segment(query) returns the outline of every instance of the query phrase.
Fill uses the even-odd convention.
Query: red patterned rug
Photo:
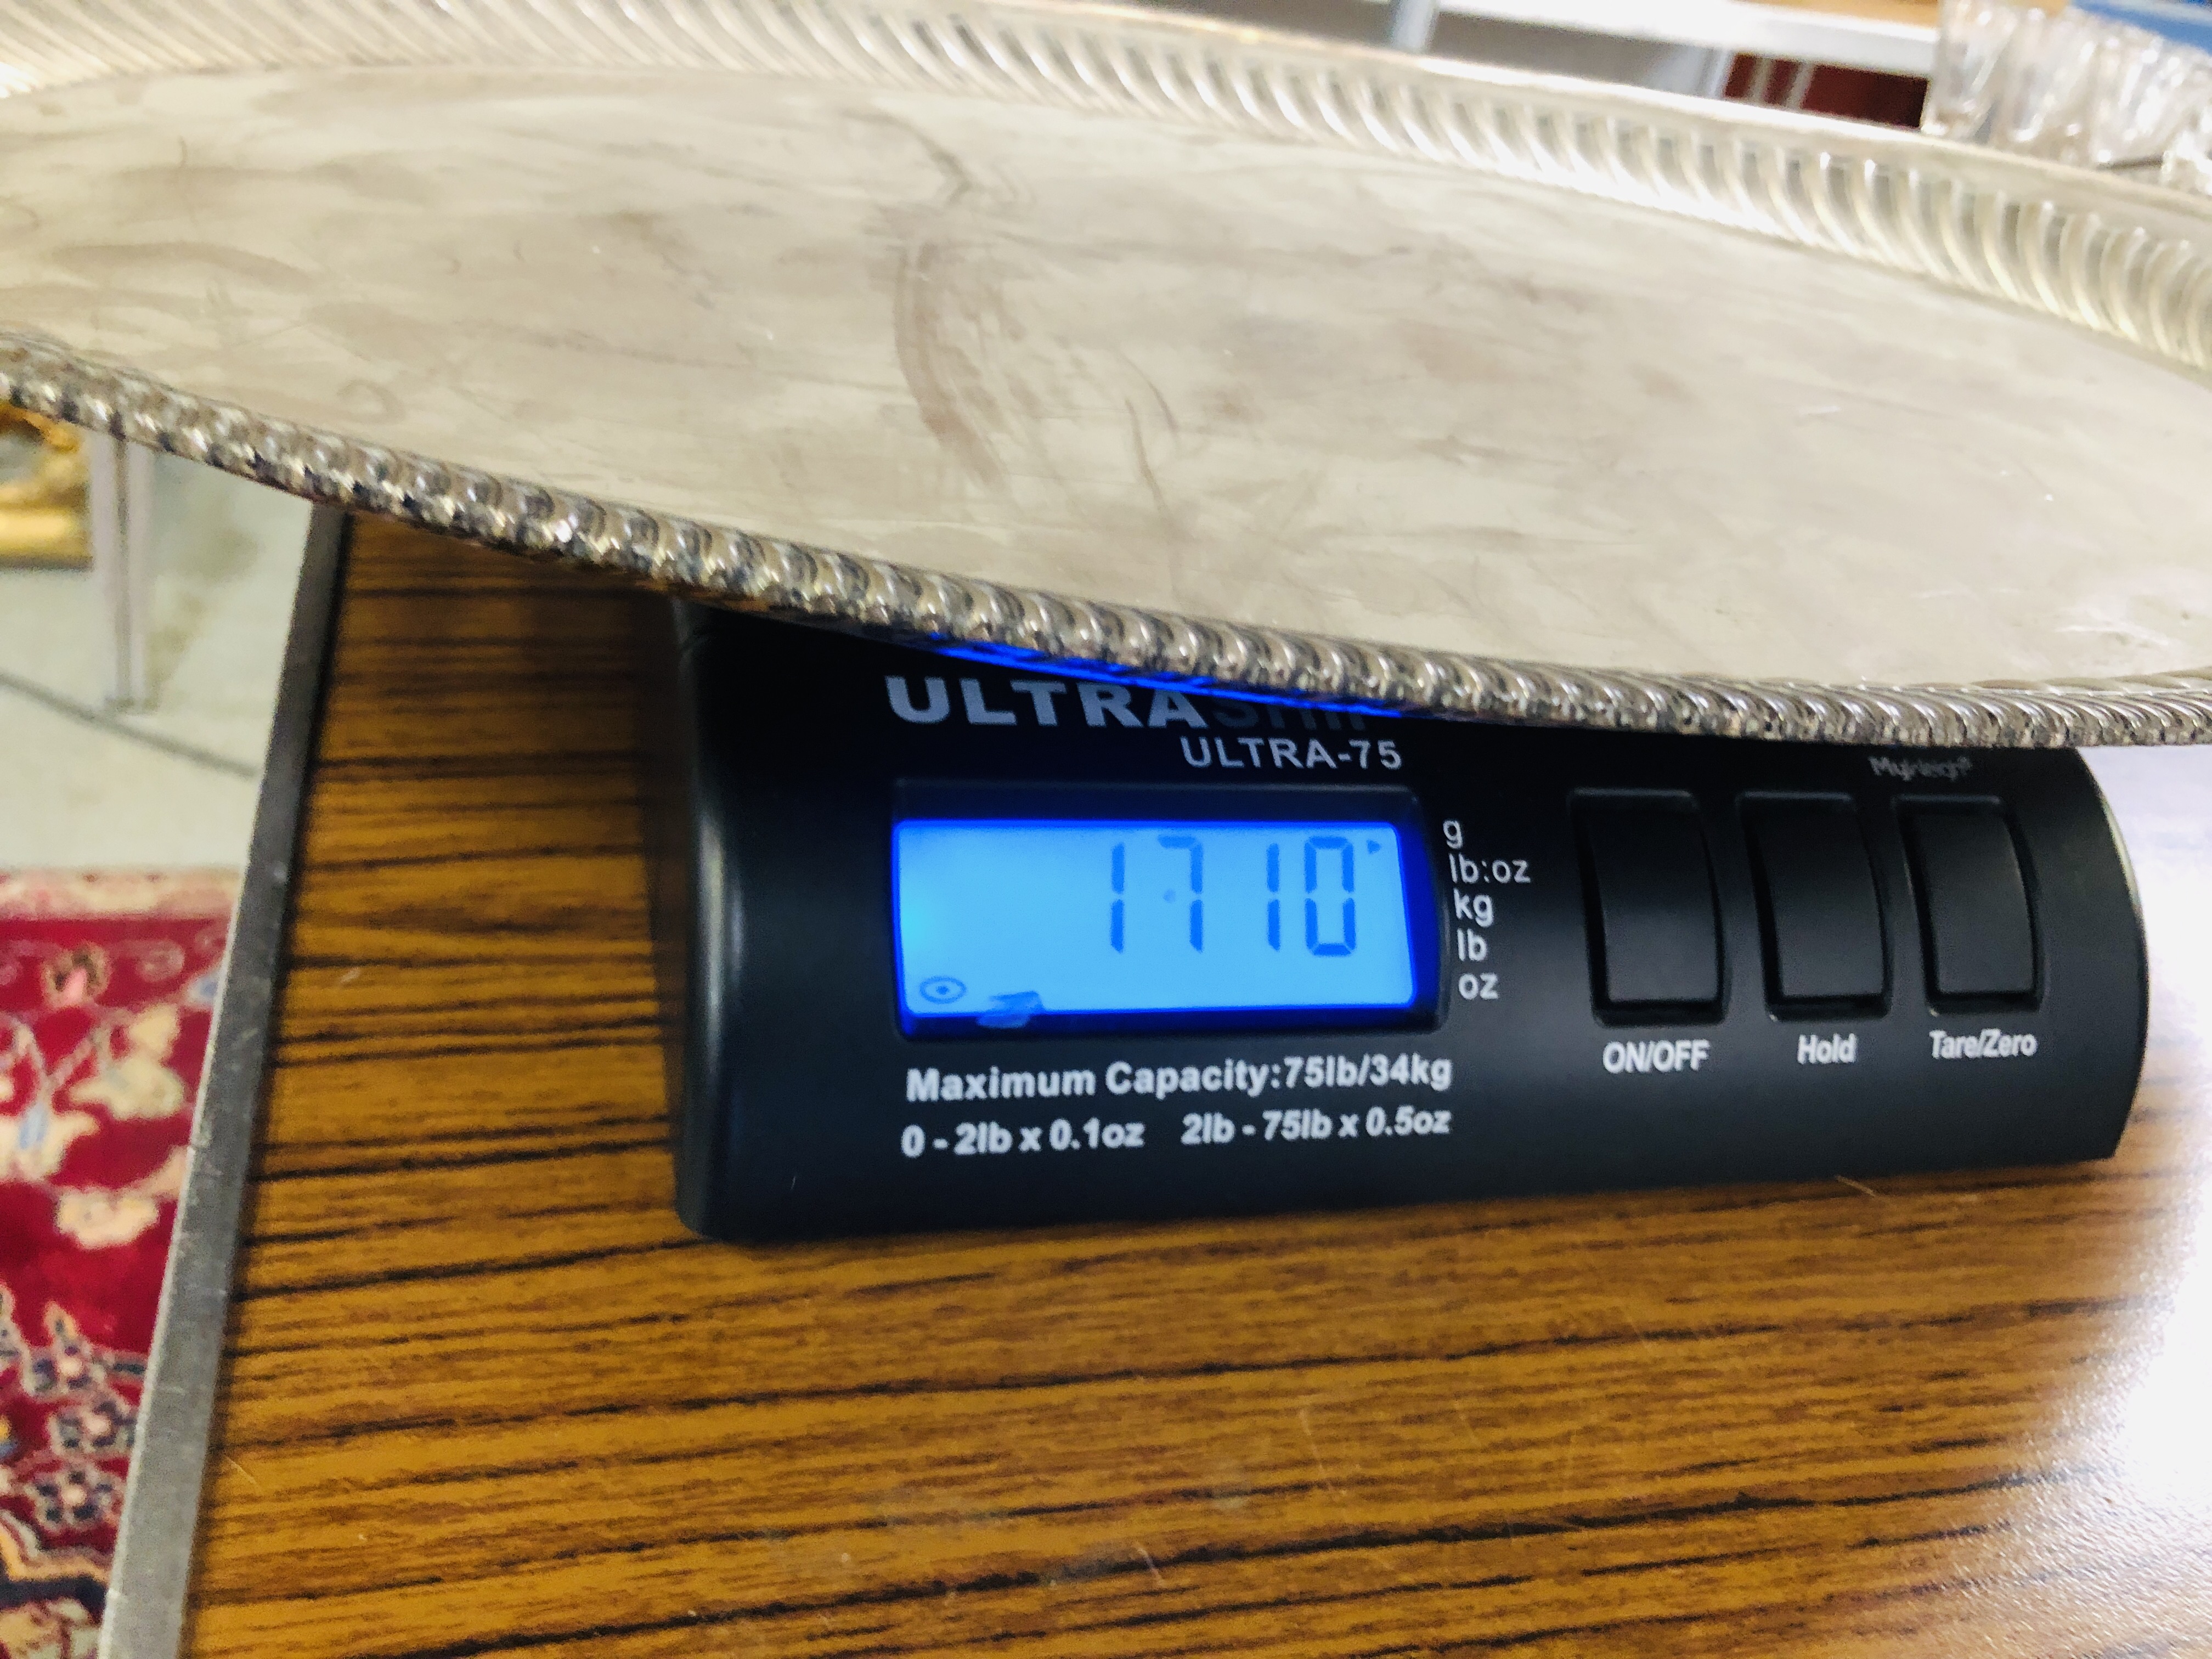
[[[0,1656],[7,1659],[89,1659],[94,1649],[150,1342],[235,887],[228,874],[0,874]]]

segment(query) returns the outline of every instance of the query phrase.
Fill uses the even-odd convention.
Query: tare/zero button
[[[1936,1000],[2026,998],[2036,988],[2035,951],[2028,894],[2011,827],[1996,802],[1912,804],[1905,810],[1905,824],[1926,951],[1929,992]]]

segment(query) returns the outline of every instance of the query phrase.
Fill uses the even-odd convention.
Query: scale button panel
[[[2027,896],[2013,834],[2000,808],[1991,803],[1955,805],[1915,805],[1906,810],[1905,824],[1928,956],[1930,991],[1938,999],[2026,997],[2035,986],[2033,935]]]
[[[1715,896],[1705,837],[1691,797],[1626,799],[1585,799],[1577,815],[1595,898],[1599,1000],[1607,1008],[1629,1010],[1714,1005],[1720,995],[1718,934]]]
[[[1852,803],[1846,796],[1823,799],[1753,800],[1747,804],[1747,824],[1758,872],[1771,1000],[1778,1006],[1879,1002],[1886,979],[1881,916],[1869,858]]]

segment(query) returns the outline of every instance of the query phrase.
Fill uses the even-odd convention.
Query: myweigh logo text
[[[1932,778],[1955,783],[1970,774],[1974,768],[1971,757],[1962,756],[1940,760],[1900,759],[1887,756],[1869,757],[1869,768],[1875,775],[1906,782]]]

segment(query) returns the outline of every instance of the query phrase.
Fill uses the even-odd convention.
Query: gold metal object
[[[0,449],[32,449],[29,461],[12,474],[0,471],[0,566],[84,566],[89,562],[86,502],[88,465],[81,438],[69,425],[25,411],[0,405]]]

